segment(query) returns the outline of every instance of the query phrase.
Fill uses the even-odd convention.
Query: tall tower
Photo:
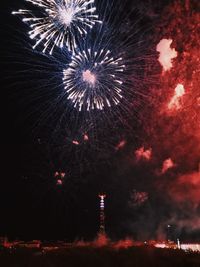
[[[105,235],[105,205],[104,201],[106,197],[106,194],[99,194],[100,202],[100,225],[99,234],[104,235]]]

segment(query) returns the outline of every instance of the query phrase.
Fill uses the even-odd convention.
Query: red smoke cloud
[[[77,140],[73,140],[72,143],[75,145],[80,145],[80,144]]]
[[[84,141],[89,141],[89,136],[86,134],[84,134],[84,138],[83,136]]]
[[[200,229],[199,213],[200,209],[200,173],[197,171],[200,160],[200,76],[200,58],[199,49],[200,37],[199,33],[200,15],[198,11],[200,7],[200,1],[190,1],[190,5],[185,5],[185,1],[173,1],[173,4],[167,7],[163,14],[158,30],[158,43],[162,38],[166,39],[158,44],[157,49],[160,53],[159,61],[162,66],[164,71],[160,76],[159,90],[153,90],[154,97],[153,110],[148,126],[148,141],[153,149],[154,157],[153,164],[157,158],[156,167],[163,175],[162,179],[155,179],[156,190],[160,192],[162,197],[167,203],[171,204],[168,216],[163,223],[175,224],[176,226],[185,227],[189,230],[194,229]],[[166,155],[170,155],[170,158],[164,161],[161,167],[158,165],[161,158],[166,158]],[[141,158],[142,151],[138,150],[138,158]],[[173,43],[174,50],[169,47]],[[176,14],[174,17],[170,14]]]
[[[160,82],[160,90],[154,91],[154,95],[156,100],[154,106],[154,111],[149,122],[148,134],[151,138],[150,142],[153,148],[155,158],[160,158],[164,155],[170,155],[176,163],[181,173],[185,173],[194,171],[200,158],[200,91],[199,87],[200,81],[200,77],[199,73],[200,67],[200,63],[199,44],[200,38],[197,25],[200,25],[200,13],[195,11],[200,7],[200,2],[195,4],[191,0],[191,5],[186,5],[180,1],[175,1],[172,5],[167,7],[163,14],[161,24],[158,28],[158,37],[160,33],[160,39],[166,39],[156,47],[161,52],[170,50],[171,40],[173,40],[173,45],[177,51],[177,56],[173,63],[173,68],[161,75]],[[163,173],[170,168],[174,167],[172,162],[166,161],[163,166],[162,171]],[[172,13],[177,16],[171,16]],[[163,47],[167,49],[162,50]]]
[[[173,200],[180,204],[183,203],[192,203],[194,207],[198,207],[196,206],[200,205],[200,172],[195,172],[197,173],[186,174],[179,177],[178,178],[173,184],[171,184],[169,193]]]

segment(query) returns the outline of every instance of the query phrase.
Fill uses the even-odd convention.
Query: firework
[[[95,109],[102,110],[106,107],[110,107],[119,104],[122,97],[123,83],[123,73],[125,69],[125,65],[123,63],[123,59],[119,56],[113,56],[110,50],[104,49],[88,49],[79,52],[72,57],[72,61],[69,65],[67,69],[64,69],[63,74],[63,81],[65,89],[67,93],[67,98],[71,100],[74,107],[79,109],[80,112],[83,108],[88,110]]]
[[[97,23],[93,29],[87,31],[87,36],[80,38],[76,42],[77,34],[73,35],[75,41],[77,46],[69,54],[69,49],[64,45],[63,49],[57,49],[58,44],[54,35],[47,38],[39,34],[34,36],[37,41],[38,48],[41,48],[45,41],[48,41],[44,47],[45,54],[37,53],[32,53],[32,49],[25,49],[23,62],[19,53],[19,60],[25,68],[25,72],[30,74],[31,80],[23,78],[23,82],[34,83],[34,88],[30,94],[27,92],[26,96],[32,101],[33,98],[37,97],[41,98],[33,108],[40,106],[44,112],[40,112],[38,121],[36,125],[40,127],[51,117],[49,125],[56,124],[51,128],[57,137],[59,130],[65,127],[72,130],[73,134],[68,141],[77,149],[82,148],[87,142],[88,146],[96,146],[93,141],[100,139],[101,131],[111,125],[116,127],[115,134],[120,135],[122,125],[129,127],[133,119],[141,106],[143,106],[148,98],[147,85],[150,81],[145,73],[147,72],[147,65],[151,64],[153,56],[149,50],[147,43],[142,40],[138,40],[138,36],[143,36],[143,30],[139,24],[140,18],[136,18],[136,21],[133,27],[127,27],[126,23],[119,22],[118,17],[122,18],[125,17],[126,10],[121,7],[125,6],[119,1],[117,6],[114,0],[109,1],[103,0],[101,3],[95,2],[103,20],[103,24]],[[19,11],[20,15],[24,14],[24,18],[29,25],[33,24],[32,19],[39,18],[38,13],[44,10],[44,6],[40,5],[38,0],[33,9],[36,14]],[[117,138],[113,138],[112,143],[107,139],[113,149],[121,139]],[[94,1],[88,1],[86,7],[93,6]],[[28,48],[25,41],[20,49]],[[45,30],[46,34],[47,28],[42,27],[40,31]],[[48,52],[54,52],[52,56],[47,55]],[[123,143],[115,150],[123,148]],[[55,30],[56,33],[57,28],[52,26],[51,30]],[[29,14],[32,21],[27,21]],[[40,27],[35,25],[32,30],[36,31],[36,27]],[[83,137],[86,132],[89,136],[89,141],[87,136]],[[28,2],[33,6],[33,0]],[[64,146],[67,141],[63,138]],[[55,4],[50,6],[55,9]],[[48,100],[48,105],[43,103]],[[80,0],[75,3],[83,3]],[[69,37],[69,31],[65,37]],[[48,21],[49,16],[44,19]],[[58,3],[58,0],[54,0],[54,2]],[[117,19],[113,19],[115,14]],[[39,24],[44,21],[39,20]],[[92,130],[88,133],[88,128]],[[25,99],[24,93],[22,98]],[[28,62],[28,65],[23,63]],[[82,135],[80,138],[80,131]]]
[[[40,43],[43,43],[44,48],[42,52],[44,53],[48,50],[51,55],[55,46],[62,48],[65,44],[69,50],[74,50],[77,45],[78,39],[81,38],[87,34],[87,30],[92,28],[96,23],[102,23],[98,19],[98,15],[95,14],[96,9],[94,6],[94,0],[27,0],[24,1],[29,2],[33,5],[36,6],[36,10],[24,9],[20,9],[17,11],[12,12],[12,14],[16,14],[22,16],[24,22],[29,24],[31,29],[29,32],[30,39],[36,39],[36,43],[33,47],[34,50]],[[34,14],[38,8],[39,14]]]

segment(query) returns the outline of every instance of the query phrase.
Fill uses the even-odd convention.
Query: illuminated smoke
[[[96,239],[92,242],[92,246],[95,247],[102,247],[108,245],[110,240],[109,239],[105,233],[104,234],[100,233],[99,233]]]
[[[177,110],[181,108],[181,99],[184,95],[185,93],[185,89],[183,85],[182,84],[178,84],[176,88],[175,87],[175,91],[174,95],[171,100],[169,104],[168,103],[168,108],[171,109],[175,109]]]
[[[143,147],[139,148],[139,149],[135,151],[136,160],[138,161],[143,159],[144,160],[150,161],[149,160],[151,159],[152,155],[152,150],[151,148],[146,150],[144,149],[146,148]]]
[[[131,239],[128,238],[124,240],[119,240],[119,241],[113,244],[113,248],[116,249],[127,249],[131,247],[136,246],[136,242],[135,242]]]
[[[73,140],[72,142],[73,144],[78,146],[79,145],[81,144],[76,140]]]
[[[164,71],[168,71],[169,70],[173,67],[172,62],[173,59],[177,57],[177,53],[174,48],[171,48],[172,40],[170,39],[162,39],[158,44],[156,49],[160,54],[159,59],[158,59],[160,63],[163,68]]]
[[[162,171],[161,170],[162,174],[163,174],[169,170],[170,169],[174,167],[175,167],[175,165],[172,159],[170,158],[168,159],[167,159],[163,162]]]

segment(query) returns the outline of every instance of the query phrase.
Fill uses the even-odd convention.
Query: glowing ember
[[[170,194],[172,198],[176,200],[176,202],[181,203],[187,202],[189,201],[193,204],[194,208],[198,207],[198,206],[200,202],[200,172],[195,172],[193,173],[185,174],[179,177],[175,183],[173,183],[170,189]],[[196,224],[197,228],[200,224],[200,220],[198,217],[198,224]],[[192,224],[192,219],[191,222]]]
[[[162,66],[164,71],[167,71],[171,69],[173,65],[172,64],[172,59],[176,58],[177,57],[177,53],[173,47],[173,49],[170,47],[172,43],[172,40],[170,39],[162,39],[157,46],[156,50],[159,52],[160,52],[159,61]]]
[[[144,147],[142,147],[137,150],[135,152],[136,159],[139,160],[143,159],[146,160],[150,160],[152,156],[152,150],[151,148],[146,150],[145,151]]]

